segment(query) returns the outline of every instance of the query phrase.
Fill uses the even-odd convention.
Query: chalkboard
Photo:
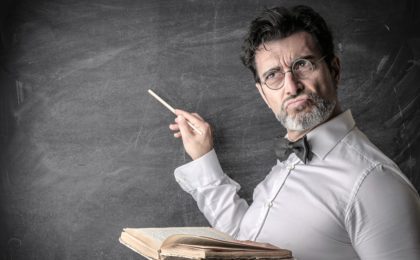
[[[275,162],[271,140],[285,132],[261,99],[254,85],[251,73],[244,68],[239,59],[241,42],[250,21],[262,8],[282,4],[290,6],[295,1],[177,1],[158,0],[138,1],[27,0],[8,2],[2,12],[1,96],[1,132],[0,225],[1,259],[142,259],[117,242],[122,227],[195,226],[208,225],[191,198],[179,188],[173,177],[173,169],[190,160],[167,127],[175,117],[146,93],[151,88],[175,107],[199,113],[213,125],[215,134],[215,147],[225,171],[242,185],[241,195],[251,202],[253,187],[262,180]],[[420,92],[420,39],[419,2],[414,0],[348,1],[304,1],[325,17],[333,29],[343,70],[339,92],[342,108],[351,108],[358,125],[374,143],[397,163],[419,190],[420,186],[419,174]]]

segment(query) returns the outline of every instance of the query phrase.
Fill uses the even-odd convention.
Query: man
[[[240,239],[268,242],[291,250],[298,260],[375,259],[420,259],[420,201],[418,193],[393,162],[374,146],[356,127],[350,111],[341,111],[337,96],[337,89],[340,77],[340,60],[335,54],[332,36],[324,20],[309,7],[298,6],[290,9],[276,8],[266,10],[252,22],[243,46],[243,62],[254,74],[257,89],[266,103],[287,130],[287,137],[277,140],[276,150],[279,160],[265,179],[254,190],[253,202],[250,206],[236,194],[240,186],[223,172],[213,149],[211,128],[199,115],[177,110],[176,123],[169,125],[176,138],[182,138],[183,144],[193,161],[176,169],[175,176],[181,187],[192,195],[211,225]],[[189,127],[186,120],[198,127],[204,134],[199,134]]]

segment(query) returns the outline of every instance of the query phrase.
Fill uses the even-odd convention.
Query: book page
[[[125,228],[124,231],[130,234],[140,240],[145,242],[153,247],[159,249],[162,245],[164,240],[173,235],[185,235],[204,236],[213,238],[221,240],[233,240],[230,236],[214,229],[209,227],[169,227],[167,228]]]
[[[143,243],[126,232],[122,232],[122,233],[119,239],[120,242],[134,251],[145,257],[149,259],[159,259],[159,252],[155,249],[151,248],[147,245]]]
[[[237,248],[228,248],[204,248],[187,245],[176,244],[172,246],[167,248],[162,248],[160,256],[163,257],[174,256],[181,257],[187,257],[191,259],[206,259],[210,258],[215,259],[249,259],[247,260],[256,259],[289,259],[293,256],[290,251],[281,249],[277,250],[255,250],[249,249],[241,250]]]
[[[220,239],[214,238],[207,236],[194,236],[176,235],[172,235],[163,242],[161,248],[165,248],[170,247],[174,245],[186,245],[200,248],[212,248],[222,250],[233,250],[231,249],[252,250],[276,251],[283,250],[279,248],[267,243],[262,243],[251,241],[227,240]]]

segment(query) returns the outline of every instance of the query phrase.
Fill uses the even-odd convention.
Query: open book
[[[235,240],[229,236],[212,228],[206,227],[173,227],[171,228],[125,228],[121,234],[119,241],[136,252],[149,259],[160,259],[164,260],[177,259],[275,259],[293,259],[291,252],[289,250],[281,249],[270,244],[250,241],[241,241]]]

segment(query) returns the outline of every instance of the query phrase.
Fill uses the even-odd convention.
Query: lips
[[[287,109],[289,108],[289,106],[293,108],[293,107],[297,107],[302,105],[306,103],[309,99],[308,97],[300,97],[286,101],[284,108]]]

